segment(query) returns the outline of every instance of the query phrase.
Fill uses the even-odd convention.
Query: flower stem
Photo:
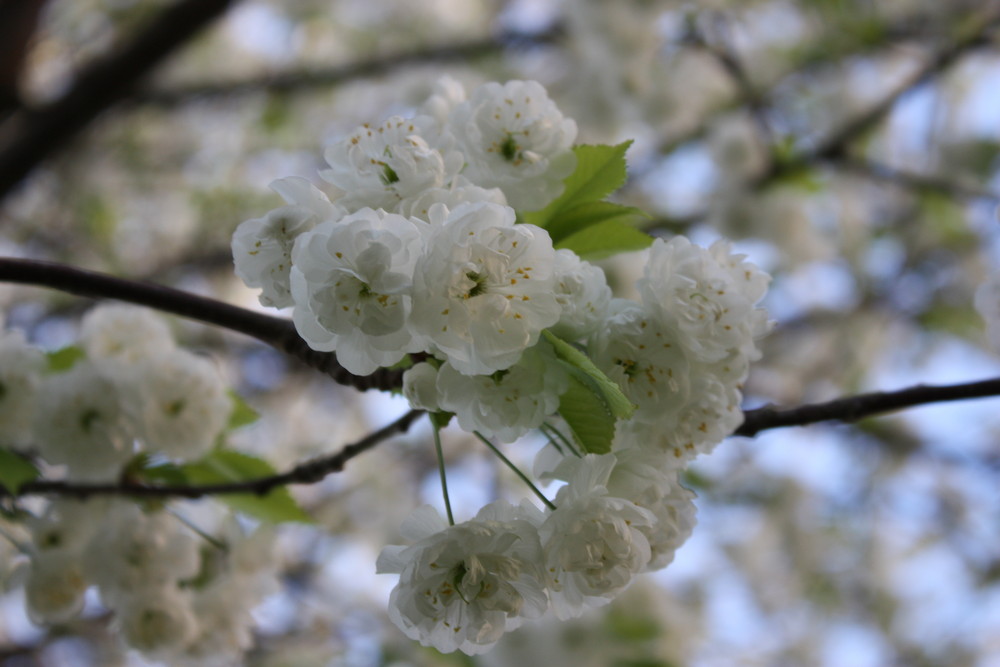
[[[554,510],[558,508],[547,498],[517,466],[512,462],[494,445],[478,431],[474,431],[474,435],[479,439],[509,468],[522,480],[549,509]]]
[[[167,509],[168,512],[196,534],[214,547],[224,552],[228,551],[228,544],[225,542],[209,534],[180,513],[173,509]]]
[[[572,443],[570,439],[565,436],[558,428],[546,422],[541,425],[541,429],[553,442],[555,444],[553,436],[557,439],[577,457],[582,458],[581,454]]]
[[[436,422],[433,423],[434,438],[444,502],[448,520],[450,527],[455,525],[448,491],[445,467],[441,442],[440,433],[440,429]]]

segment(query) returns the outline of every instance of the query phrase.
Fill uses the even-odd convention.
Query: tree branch
[[[192,499],[213,495],[244,493],[264,495],[276,488],[290,484],[308,484],[317,483],[332,473],[341,472],[348,461],[394,435],[406,432],[415,420],[425,413],[418,410],[411,410],[396,420],[356,442],[345,446],[335,454],[305,461],[285,472],[261,478],[237,482],[197,485],[154,486],[125,480],[115,483],[81,483],[60,481],[38,480],[26,483],[15,493],[11,493],[0,485],[0,498],[45,495],[69,496],[80,499],[101,495],[112,495],[151,498],[178,497]]]
[[[114,299],[152,308],[248,335],[298,359],[342,384],[362,390],[372,389],[389,390],[400,387],[402,372],[384,369],[367,376],[357,376],[350,373],[337,362],[335,354],[311,349],[296,331],[292,321],[258,313],[219,301],[148,282],[129,280],[51,262],[0,257],[0,281],[52,288],[69,293],[92,298]]]
[[[39,16],[46,0],[8,0],[0,6],[0,122],[14,110],[21,106],[20,88],[26,56],[37,27]]]
[[[118,50],[92,63],[80,73],[71,89],[63,96],[44,107],[36,110],[23,110],[7,120],[0,129],[0,201],[4,198],[22,179],[52,153],[64,145],[103,111],[113,105],[130,92],[134,85],[165,59],[238,0],[182,0],[162,12],[159,18]]]
[[[278,72],[236,80],[198,83],[166,89],[153,89],[138,91],[128,99],[128,104],[157,106],[169,108],[193,101],[262,92],[277,93],[290,93],[325,87],[331,87],[354,79],[379,75],[404,66],[455,61],[466,61],[492,55],[511,48],[545,45],[553,42],[563,35],[563,28],[558,24],[541,33],[504,32],[492,37],[455,44],[426,47],[388,55],[378,56],[362,61],[336,66]]]
[[[956,40],[932,54],[925,63],[877,102],[868,107],[865,111],[851,118],[813,146],[781,162],[774,163],[770,169],[759,176],[753,183],[757,188],[766,185],[782,175],[805,165],[833,161],[846,156],[847,149],[852,142],[877,124],[893,109],[900,98],[922,84],[946,71],[971,51],[990,44],[988,34],[1000,25],[1000,9],[994,7],[991,11],[982,13],[974,23]]]
[[[954,385],[921,385],[892,392],[875,392],[837,399],[822,403],[810,404],[784,410],[767,407],[746,411],[744,422],[732,435],[751,437],[764,430],[793,426],[801,426],[826,421],[853,422],[865,418],[920,405],[935,403],[1000,396],[1000,378]]]

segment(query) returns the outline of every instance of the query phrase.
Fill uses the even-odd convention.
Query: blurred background
[[[724,236],[774,277],[766,305],[777,324],[746,387],[746,407],[791,406],[866,391],[979,380],[1000,374],[972,301],[973,291],[1000,262],[1000,2],[980,0],[242,0],[174,51],[141,85],[59,144],[0,200],[0,254],[53,260],[133,278],[148,279],[259,310],[255,296],[234,277],[228,242],[236,225],[281,204],[267,183],[294,174],[318,181],[323,146],[362,123],[413,112],[443,74],[472,87],[488,80],[537,79],[580,128],[580,143],[634,142],[629,153],[630,179],[617,199],[650,212],[650,234],[685,234],[702,245]],[[384,609],[395,576],[375,576],[374,561],[383,545],[399,542],[398,523],[418,503],[441,504],[430,432],[424,424],[352,461],[344,473],[293,491],[317,524],[279,528],[283,588],[255,611],[260,625],[245,665],[654,667],[756,665],[995,667],[1000,664],[1000,413],[996,399],[925,407],[882,418],[765,432],[753,439],[730,439],[692,465],[685,482],[698,492],[699,525],[670,568],[639,580],[610,606],[571,623],[536,623],[507,636],[485,657],[444,656],[409,641],[387,621]],[[181,341],[216,358],[237,390],[263,415],[233,443],[282,467],[348,443],[406,410],[398,398],[347,389],[244,336],[172,319]],[[6,0],[0,9],[0,163],[35,115],[53,109],[78,83],[77,73],[158,21],[175,2],[160,0]],[[31,625],[17,589],[0,597],[0,665],[144,665],[118,645],[96,598],[82,618],[58,629]],[[524,487],[478,445],[458,431],[447,431],[445,443],[455,513],[465,519],[496,497],[522,498]],[[6,323],[47,349],[70,344],[89,301],[52,292],[0,285]],[[623,296],[633,287],[635,263],[625,257],[605,263],[610,279]],[[510,447],[511,457],[528,468],[541,439],[528,438]],[[0,577],[14,559],[5,543],[0,548]]]

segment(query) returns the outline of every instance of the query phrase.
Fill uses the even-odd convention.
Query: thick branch
[[[34,495],[50,495],[69,496],[81,499],[99,495],[113,495],[135,497],[179,497],[193,499],[213,495],[244,493],[264,495],[278,487],[290,484],[310,484],[319,482],[330,474],[341,472],[348,461],[396,434],[406,432],[414,421],[424,413],[418,410],[411,410],[398,419],[354,443],[347,445],[335,454],[305,461],[285,472],[262,478],[237,482],[202,485],[166,486],[152,486],[134,482],[124,481],[116,483],[79,483],[58,481],[38,480],[24,484],[16,494],[11,494],[0,485],[0,497],[16,497]]]
[[[39,16],[46,0],[7,0],[0,7],[0,120],[21,104],[20,93],[20,86],[23,76],[23,69],[29,47],[36,30]]]
[[[167,9],[149,26],[121,48],[91,64],[79,74],[73,86],[65,95],[43,108],[32,111],[25,110],[11,117],[0,130],[0,199],[54,151],[63,146],[103,111],[122,99],[143,77],[207,25],[226,11],[237,0],[182,0]]]
[[[944,402],[1000,396],[1000,378],[956,385],[935,386],[921,385],[893,392],[875,392],[837,399],[828,402],[806,405],[784,410],[768,407],[745,411],[745,422],[732,435],[752,437],[761,431],[776,428],[806,425],[826,421],[854,422],[861,419],[916,406]]]
[[[369,389],[390,390],[401,386],[401,371],[381,370],[367,376],[354,376],[338,363],[334,354],[312,350],[297,333],[292,323],[288,320],[258,313],[219,301],[148,282],[128,280],[50,262],[8,258],[0,258],[0,281],[53,288],[64,292],[92,298],[114,299],[152,308],[234,331],[253,337],[302,361],[311,367],[330,376],[338,383],[364,390]]]

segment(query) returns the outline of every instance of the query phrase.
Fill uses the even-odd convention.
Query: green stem
[[[443,497],[449,524],[451,526],[455,525],[447,486],[446,473],[440,435],[440,429],[435,421],[434,425],[434,438],[442,489]]]
[[[556,510],[556,506],[540,491],[522,471],[512,462],[494,445],[478,431],[474,431],[474,435],[484,443],[496,456],[522,480],[549,509]]]
[[[8,532],[4,528],[0,527],[0,536],[8,540],[20,553],[31,556],[33,552],[28,546],[21,542]]]
[[[542,429],[551,439],[553,435],[559,440],[578,458],[582,458],[582,454],[577,450],[569,438],[568,438],[557,428],[546,422],[542,424]]]
[[[228,551],[228,544],[225,542],[209,534],[180,513],[170,508],[168,512],[196,534],[214,547],[224,552]]]

